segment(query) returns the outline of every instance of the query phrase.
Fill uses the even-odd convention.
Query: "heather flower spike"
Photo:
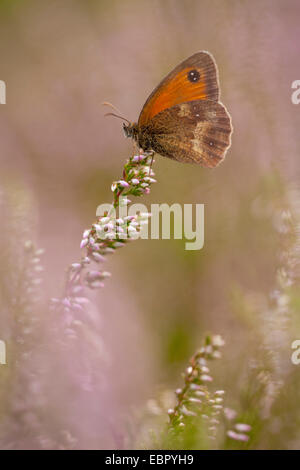
[[[223,409],[222,398],[220,402],[220,396],[224,392],[219,390],[213,393],[209,390],[208,385],[213,381],[213,377],[202,372],[210,372],[206,362],[214,359],[214,352],[219,351],[219,349],[224,343],[221,337],[206,337],[204,346],[190,359],[190,365],[187,367],[183,376],[185,384],[183,387],[176,390],[177,403],[169,417],[169,432],[172,436],[178,430],[184,430],[186,417],[196,417],[204,419],[208,424],[208,437],[214,439],[217,429],[216,425],[219,421],[216,419]]]
[[[103,287],[105,279],[110,277],[110,273],[101,269],[102,263],[106,260],[106,256],[125,246],[127,242],[138,238],[140,227],[151,214],[141,214],[138,216],[131,216],[115,219],[112,214],[107,212],[97,217],[97,220],[92,224],[90,228],[84,230],[80,246],[82,253],[81,261],[72,263],[67,270],[66,276],[65,289],[63,299],[59,302],[55,299],[55,306],[61,306],[63,310],[73,311],[78,310],[75,298],[79,291],[82,298],[86,289],[95,290]],[[154,172],[151,167],[153,160],[153,152],[144,152],[129,158],[129,160],[125,163],[122,174],[122,178],[112,183],[111,189],[113,193],[113,206],[116,211],[120,207],[129,206],[131,201],[127,196],[141,196],[145,194],[149,194],[151,185],[157,181],[153,178]],[[94,264],[97,268],[92,268]]]

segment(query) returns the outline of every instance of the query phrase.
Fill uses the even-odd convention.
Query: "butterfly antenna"
[[[121,115],[121,111],[112,104],[109,102],[103,102],[102,104],[106,106],[108,106],[115,110],[118,114],[112,113],[106,113],[105,116],[112,116],[117,117],[125,121],[129,124],[131,124],[131,122],[127,119],[122,116]]]
[[[122,120],[128,122],[126,123],[131,124],[131,122],[127,119],[123,117],[120,115],[118,115],[114,113],[107,113],[106,112],[105,117],[108,116],[112,116],[122,119]]]
[[[102,105],[111,107],[113,109],[119,114],[121,114],[121,111],[119,109],[109,102],[103,102]]]

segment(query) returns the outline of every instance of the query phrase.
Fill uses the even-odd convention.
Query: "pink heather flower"
[[[91,248],[93,251],[94,253],[94,251],[98,251],[100,248],[100,244],[98,243],[94,243]]]
[[[104,225],[104,229],[106,229],[110,231],[114,229],[114,224],[111,222],[108,223]]]
[[[71,303],[68,298],[64,298],[62,302],[63,305],[67,307],[71,307]]]
[[[214,410],[219,410],[223,409],[223,406],[221,405],[216,404],[211,406],[213,407],[212,408],[216,409]]]
[[[91,288],[94,288],[95,289],[104,287],[104,283],[99,281],[94,281],[89,284]]]
[[[130,204],[131,202],[131,200],[125,197],[123,198],[124,197],[120,198],[119,205],[122,207]]]
[[[133,162],[137,163],[141,161],[146,158],[144,155],[137,155],[133,157],[132,160]]]
[[[39,265],[38,265],[33,268],[35,272],[40,272],[44,271],[44,270],[43,266]]]
[[[128,188],[130,186],[127,182],[123,180],[119,180],[118,183],[121,187],[126,188]]]
[[[114,242],[113,246],[116,248],[120,248],[124,246],[124,243],[117,241],[115,242]]]
[[[225,394],[225,391],[223,390],[217,390],[216,392],[215,390],[215,395],[221,396]]]
[[[213,380],[214,379],[210,376],[205,374],[200,376],[200,380],[202,380],[204,382],[212,382]]]
[[[213,346],[221,347],[225,345],[225,341],[223,339],[220,335],[214,335],[212,338],[212,342]]]
[[[84,288],[82,286],[78,285],[76,287],[75,285],[72,289],[72,294],[75,295],[82,294],[84,290]]]
[[[113,232],[108,232],[106,233],[104,238],[107,240],[113,240],[115,237],[115,233]]]
[[[203,393],[203,387],[200,385],[193,383],[190,384],[190,389],[194,391],[201,392],[203,395],[204,397],[205,393],[204,391]]]
[[[191,384],[190,387],[191,390],[201,390],[201,385],[195,384]],[[200,392],[203,393],[204,396],[205,394],[204,392]]]
[[[102,217],[99,222],[101,222],[101,224],[105,224],[109,222],[110,220],[110,218],[108,217]],[[101,226],[100,229],[101,231]]]
[[[84,307],[83,309],[82,305],[75,303],[73,303],[72,308],[73,311],[81,312],[80,313],[84,311]]]
[[[215,401],[218,405],[219,404],[223,402],[223,398],[219,397],[217,397],[216,399],[215,397]]]
[[[111,273],[107,271],[103,271],[102,274],[102,278],[106,278],[111,277]]]
[[[181,408],[181,411],[183,415],[188,416],[197,416],[197,414],[196,413],[192,411],[187,409],[184,404]]]
[[[88,242],[88,239],[86,238],[82,240],[80,246],[81,249],[87,246]]]
[[[137,231],[134,226],[130,225],[129,225],[127,229],[128,231],[128,233],[133,234],[135,234]]]
[[[235,425],[235,429],[240,432],[249,432],[251,430],[251,426],[247,424],[243,423],[238,423],[236,424]]]
[[[200,364],[198,365],[202,365],[202,366],[207,364],[207,362],[205,358],[199,358],[197,362]],[[204,353],[205,352],[203,347],[202,349],[201,347],[200,352]]]
[[[83,233],[83,239],[88,238],[88,236],[89,236],[91,231],[89,230],[85,230]]]
[[[146,176],[145,178],[144,176],[144,181],[150,183],[156,183],[157,181],[153,178]]]
[[[187,400],[191,403],[201,404],[202,402],[200,399],[191,397]]]
[[[220,424],[220,421],[218,419],[214,418],[213,417],[210,421],[211,424],[216,425]]]
[[[82,304],[89,304],[90,302],[88,298],[86,297],[75,297],[75,299],[74,299],[77,303]]]
[[[97,262],[101,262],[105,261],[105,257],[100,254],[96,252],[93,252],[91,255],[93,259]]]
[[[227,436],[232,439],[239,441],[247,442],[249,440],[249,436],[248,436],[244,434],[237,433],[234,431],[231,430],[227,431]]]
[[[35,251],[35,255],[38,256],[43,255],[45,253],[45,249],[41,248],[40,248]]]
[[[102,231],[102,226],[98,224],[93,224],[93,229],[97,232],[95,233],[100,232]]]
[[[224,411],[225,416],[228,420],[232,420],[236,418],[237,414],[236,411],[230,408],[225,408]]]
[[[111,254],[115,252],[115,251],[114,249],[109,247],[105,247],[103,250],[103,252],[108,254],[111,253]]]
[[[100,271],[92,270],[88,272],[87,275],[88,280],[92,280],[93,279],[102,277],[102,273]]]
[[[134,185],[138,185],[139,184],[139,180],[137,178],[133,178],[131,181],[132,184]]]

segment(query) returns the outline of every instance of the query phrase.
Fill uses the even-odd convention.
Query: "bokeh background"
[[[298,399],[300,366],[291,365],[291,341],[300,337],[295,246],[298,203],[300,107],[291,103],[291,83],[299,77],[299,2],[295,0],[150,0],[93,0],[37,1],[5,0],[0,2],[0,78],[7,84],[7,104],[0,107],[1,170],[0,338],[8,343],[8,365],[0,366],[1,394],[1,448],[136,448],[144,445],[153,426],[153,415],[164,420],[164,410],[181,381],[181,372],[207,332],[223,335],[225,342],[222,359],[213,364],[215,386],[226,390],[226,402],[254,428],[249,442],[239,444],[227,439],[219,441],[219,447],[296,448],[300,445]],[[214,170],[181,164],[156,156],[154,166],[157,182],[150,195],[138,200],[150,207],[151,203],[205,203],[205,247],[199,251],[186,251],[182,240],[145,240],[132,243],[109,259],[106,267],[113,274],[101,291],[93,296],[93,316],[80,318],[84,331],[70,341],[61,317],[48,310],[48,299],[61,295],[66,267],[81,258],[79,246],[83,230],[92,224],[98,204],[111,201],[110,183],[120,177],[125,160],[132,154],[132,143],[124,138],[120,120],[104,117],[103,101],[113,102],[129,120],[136,120],[146,98],[163,76],[182,60],[200,49],[213,53],[220,72],[221,100],[231,113],[234,129],[232,146],[221,166]],[[24,264],[33,262],[23,246],[30,239],[38,249],[43,247],[40,299],[25,308],[22,287]],[[279,278],[283,271],[292,281],[282,285]],[[254,381],[266,387],[259,393]]]

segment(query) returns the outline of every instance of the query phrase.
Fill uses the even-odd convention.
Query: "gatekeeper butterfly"
[[[137,123],[123,124],[125,135],[134,139],[144,151],[153,151],[163,156],[185,163],[196,163],[209,168],[217,166],[224,158],[227,150],[230,146],[232,129],[230,116],[226,109],[219,101],[219,90],[218,71],[214,58],[210,53],[202,51],[189,57],[181,63],[164,78],[149,96],[142,109]]]

